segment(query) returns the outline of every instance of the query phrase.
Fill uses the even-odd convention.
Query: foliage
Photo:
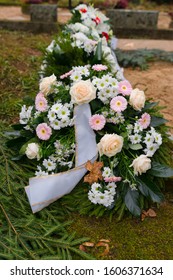
[[[149,66],[149,64],[148,63],[152,61],[166,61],[172,63],[173,63],[173,52],[167,52],[162,50],[154,49],[149,50],[145,49],[141,49],[133,51],[123,51],[119,49],[115,50],[115,52],[116,55],[119,63],[122,67],[131,67],[133,68],[138,67],[142,70],[146,70]]]

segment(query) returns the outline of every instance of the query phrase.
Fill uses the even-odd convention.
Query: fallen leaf
[[[152,209],[150,208],[147,212],[149,217],[156,217],[157,216],[156,212]]]
[[[98,241],[103,242],[109,243],[111,241],[106,239],[105,239],[101,239]]]
[[[105,247],[105,249],[103,253],[100,255],[103,256],[110,254],[109,253],[109,245],[107,243],[103,242],[98,242],[96,245],[96,247]]]
[[[141,221],[145,221],[143,220],[147,217],[156,217],[157,216],[156,212],[152,209],[151,208],[147,210],[148,211],[143,210],[141,216]]]
[[[86,249],[84,245],[83,247],[82,243],[79,247],[80,250],[86,252]]]
[[[95,161],[93,164],[89,161],[88,160],[85,166],[88,171],[89,171],[91,172],[84,177],[84,182],[86,182],[90,184],[90,185],[95,182],[98,182],[98,180],[103,180],[102,173],[102,171],[100,170],[103,166],[103,162],[99,162]]]
[[[84,246],[89,247],[94,247],[94,243],[92,242],[85,242],[81,244]]]
[[[143,211],[141,215],[141,221],[145,221],[144,220],[146,217],[147,216],[146,211]]]

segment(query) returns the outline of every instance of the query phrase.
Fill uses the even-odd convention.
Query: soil
[[[161,62],[152,62],[149,67],[149,69],[145,71],[141,71],[138,69],[132,70],[134,69],[128,68],[124,69],[124,75],[131,83],[133,87],[137,87],[140,89],[145,90],[146,96],[149,98],[153,98],[155,102],[156,101],[160,101],[159,105],[167,107],[162,110],[162,114],[163,113],[165,118],[169,121],[168,125],[172,127],[171,130],[172,135],[173,133],[173,84],[172,80],[173,74],[173,66],[171,63]]]

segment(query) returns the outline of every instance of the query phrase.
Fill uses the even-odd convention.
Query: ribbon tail
[[[63,196],[71,192],[74,188],[80,181],[87,171],[85,167],[85,163],[89,160],[93,163],[97,158],[97,147],[96,143],[95,134],[89,125],[89,120],[91,113],[89,104],[84,104],[75,107],[75,126],[76,148],[76,167],[68,171],[56,174],[46,176],[30,178],[29,182],[29,186],[25,187],[25,190],[32,209],[33,213],[37,212]]]

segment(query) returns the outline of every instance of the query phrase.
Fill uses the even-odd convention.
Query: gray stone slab
[[[157,29],[157,25],[159,12],[158,11],[154,11],[134,10],[130,10],[112,9],[108,9],[106,13],[107,17],[109,17],[111,22],[112,26],[116,28],[124,28],[143,29]]]
[[[57,22],[57,5],[42,5],[38,4],[40,5],[31,5],[30,8],[31,21],[34,22],[39,22],[50,23]]]

